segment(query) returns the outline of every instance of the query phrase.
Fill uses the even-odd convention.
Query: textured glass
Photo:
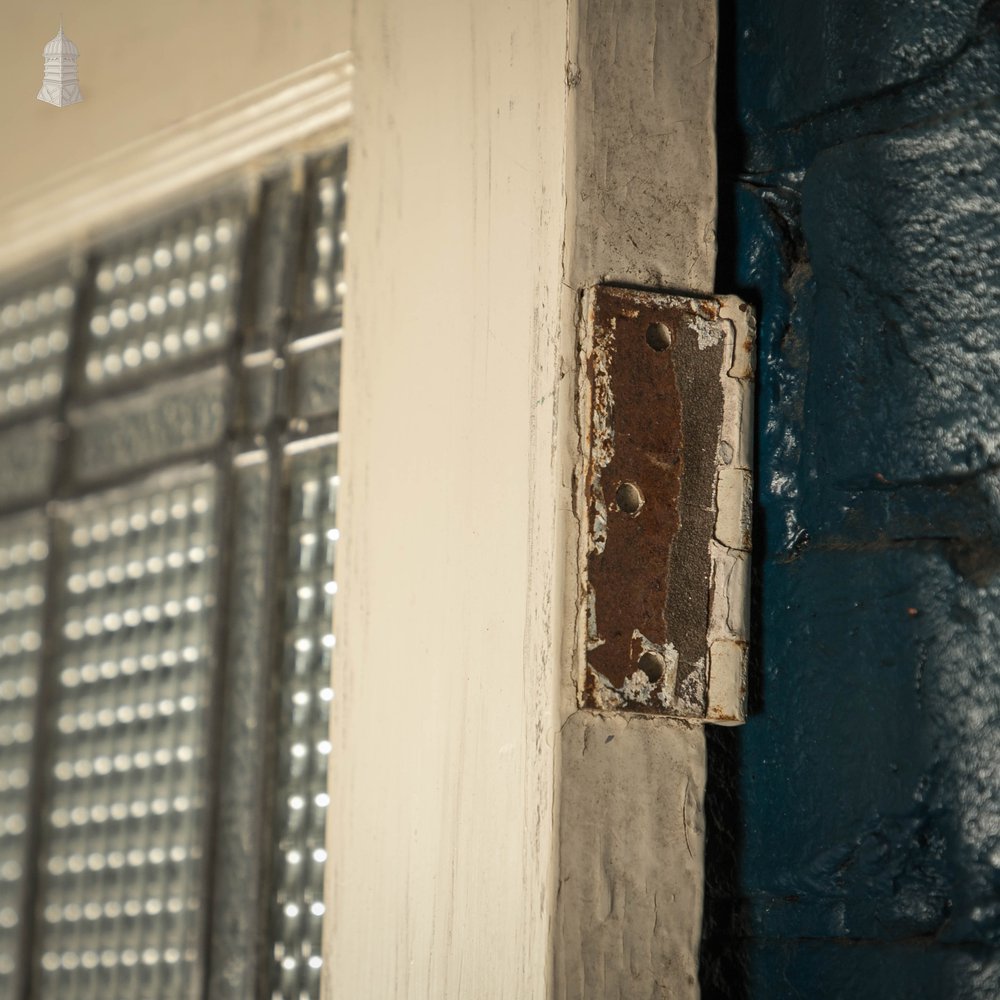
[[[342,151],[318,159],[312,163],[307,194],[307,249],[302,312],[305,323],[304,333],[316,332],[321,328],[339,326],[341,322],[345,289],[344,266],[347,237],[345,226],[347,186],[346,167],[346,153]]]
[[[328,415],[336,419],[339,415],[340,381],[342,345],[340,331],[331,331],[300,340],[293,344],[287,354],[289,411],[297,417],[311,418]]]
[[[67,281],[31,285],[0,293],[0,418],[10,417],[24,410],[55,401],[63,387],[66,354],[70,339],[71,312],[75,299],[74,289]]]
[[[244,226],[242,202],[232,197],[218,200],[122,242],[102,256],[96,276],[95,302],[90,316],[85,375],[88,384],[101,385],[224,346],[234,326],[237,302],[236,292]]]
[[[341,330],[345,285],[346,148],[296,158],[144,221],[84,248],[79,265],[66,261],[0,287],[0,660],[0,998],[80,1000],[317,1000],[320,984],[330,699]]]
[[[62,647],[58,663],[45,856],[41,873],[40,996],[71,1000],[78,998],[189,997],[197,973],[205,806],[205,759],[216,571],[214,476],[208,469],[81,503],[70,516]]]
[[[336,442],[318,441],[289,457],[289,528],[285,592],[285,635],[281,693],[282,714],[279,732],[279,769],[276,800],[278,854],[275,881],[273,1000],[311,1000],[317,996],[322,965],[321,946],[326,813],[329,802],[327,791],[327,763],[331,748],[328,731],[332,650],[335,640],[332,630],[332,606],[337,587],[334,577],[337,536],[335,520],[338,485]]]
[[[27,856],[28,802],[37,694],[39,684],[46,545],[44,520],[40,517],[0,520],[0,759],[2,763],[0,770],[0,996],[12,996],[24,916],[18,911]]]

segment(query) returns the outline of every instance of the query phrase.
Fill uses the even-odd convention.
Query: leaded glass
[[[212,658],[216,548],[215,483],[211,470],[201,470],[82,503],[71,511],[66,578],[67,599],[58,667],[45,858],[40,895],[42,995],[67,999],[102,996],[188,997],[198,952],[198,909],[201,897],[207,705]]]
[[[58,397],[63,387],[66,352],[70,342],[71,311],[76,297],[72,286],[66,278],[57,281],[33,282],[0,293],[0,418],[14,416],[23,411],[49,403]]]
[[[338,486],[336,441],[320,441],[289,455],[289,510],[287,563],[285,579],[285,633],[283,666],[277,813],[277,851],[275,907],[273,1000],[300,1000],[317,996],[321,966],[321,936],[324,905],[325,823],[329,797],[327,791],[327,763],[331,748],[329,737],[329,707],[332,696],[330,662],[335,641],[332,629],[332,606],[337,587],[334,577],[337,540],[336,509]]]
[[[240,199],[231,197],[212,200],[199,208],[112,245],[101,257],[95,278],[95,302],[89,321],[89,339],[85,367],[86,381],[96,387],[224,346],[236,323],[237,293],[244,222]]]
[[[0,967],[0,995],[10,996],[18,966],[25,914],[20,911],[26,867],[30,862],[27,837],[29,826],[29,795],[32,772],[32,742],[35,735],[36,699],[40,684],[40,654],[42,643],[42,618],[45,589],[45,560],[48,553],[44,518],[33,516],[0,520],[0,762]]]
[[[338,415],[344,293],[346,150],[342,148],[269,166],[267,177],[246,177],[102,237],[79,255],[0,286],[0,512],[0,995],[15,1000],[318,1000],[322,965],[327,774],[335,580]]]

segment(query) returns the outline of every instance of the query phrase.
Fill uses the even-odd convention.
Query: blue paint
[[[731,169],[724,182],[722,290],[739,290],[760,308],[756,609],[758,658],[754,715],[742,732],[710,733],[708,894],[702,977],[704,997],[881,999],[929,997],[993,1000],[1000,996],[1000,3],[992,0],[740,0],[728,14],[735,79],[722,78],[719,132]]]

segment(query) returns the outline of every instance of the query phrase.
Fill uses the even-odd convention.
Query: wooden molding
[[[269,157],[345,134],[350,116],[353,66],[350,54],[341,53],[43,181],[12,198],[0,199],[0,270],[18,269],[35,260],[71,251],[117,221],[200,184],[209,183],[244,165],[267,162]]]

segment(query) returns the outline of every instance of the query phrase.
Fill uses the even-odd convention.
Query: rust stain
[[[725,722],[733,713],[722,705],[708,705],[710,659],[707,639],[716,586],[712,553],[718,513],[716,494],[720,455],[733,453],[723,441],[724,383],[731,361],[735,335],[729,320],[720,319],[720,300],[679,298],[604,286],[596,290],[593,303],[593,342],[585,363],[591,401],[588,424],[582,429],[589,452],[585,483],[590,534],[587,562],[587,664],[581,692],[583,706],[604,710],[621,709],[702,720],[708,713]]]

